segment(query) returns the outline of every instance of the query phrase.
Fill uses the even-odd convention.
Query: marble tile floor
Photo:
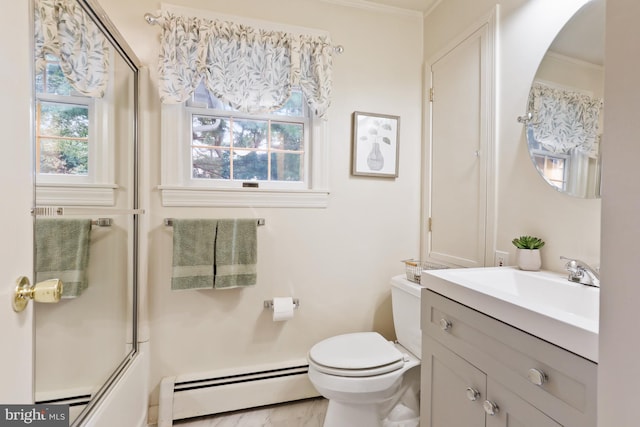
[[[325,398],[315,398],[252,409],[231,412],[203,417],[193,418],[185,420],[174,421],[173,425],[177,427],[322,427],[328,402]]]

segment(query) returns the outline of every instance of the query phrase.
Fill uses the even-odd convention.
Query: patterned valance
[[[257,113],[274,111],[282,107],[290,96],[292,87],[300,87],[315,115],[322,117],[326,112],[330,103],[332,81],[331,76],[333,47],[328,36],[301,35],[278,31],[270,31],[232,22],[194,17],[177,16],[167,11],[161,11],[159,20],[162,29],[159,67],[159,90],[162,103],[180,103],[187,100],[202,80],[210,92],[236,110],[251,113]]]
[[[581,93],[567,89],[555,88],[539,83],[534,83],[529,93],[529,111],[532,115],[529,125],[532,129],[536,140],[541,143],[544,148],[554,153],[566,153],[575,148],[584,153],[589,153],[594,150],[599,140],[599,120],[603,105],[603,100]]]
[[[51,54],[58,58],[63,73],[74,89],[85,95],[95,97],[102,97],[108,84],[109,56],[109,44],[101,31],[75,0],[35,0],[35,61],[36,72],[42,72],[46,66],[46,55]]]

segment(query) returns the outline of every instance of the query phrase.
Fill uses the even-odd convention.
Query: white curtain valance
[[[603,100],[581,93],[567,89],[555,88],[539,83],[534,83],[529,93],[529,112],[533,115],[529,124],[532,129],[536,140],[541,143],[544,148],[554,153],[566,153],[575,148],[584,153],[590,153],[595,149],[599,139],[599,119],[603,104]]]
[[[63,73],[74,89],[85,95],[95,97],[102,97],[108,84],[109,68],[109,43],[98,27],[75,0],[35,0],[35,63],[36,73],[44,70],[46,66],[46,54],[51,54],[58,58]]]
[[[180,103],[187,100],[202,80],[210,92],[233,108],[243,112],[254,113],[274,111],[282,107],[290,96],[292,87],[300,87],[313,111],[319,118],[325,114],[330,104],[332,80],[331,76],[333,47],[328,36],[299,35],[285,32],[264,30],[233,22],[175,15],[167,11],[161,11],[159,21],[162,27],[159,67],[159,90],[162,103]]]

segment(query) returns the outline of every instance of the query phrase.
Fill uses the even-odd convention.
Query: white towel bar
[[[167,226],[172,227],[173,225],[173,218],[165,218],[164,221],[164,225]],[[265,219],[263,218],[259,218],[256,220],[258,226],[264,226],[266,223]]]

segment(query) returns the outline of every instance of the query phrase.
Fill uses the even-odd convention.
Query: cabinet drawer
[[[422,333],[438,341],[460,356],[473,364],[497,381],[507,386],[564,426],[588,427],[596,425],[596,397],[597,365],[588,360],[431,291],[424,289],[422,296]]]

